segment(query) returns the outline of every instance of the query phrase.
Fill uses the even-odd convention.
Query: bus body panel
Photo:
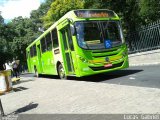
[[[32,57],[30,60],[31,67],[31,71],[29,71],[34,73],[35,71],[35,66],[38,66],[37,57]]]
[[[43,74],[56,74],[55,70],[54,57],[52,51],[49,51],[42,54],[41,63],[42,61]]]

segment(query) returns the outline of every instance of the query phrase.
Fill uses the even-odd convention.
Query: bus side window
[[[30,56],[32,57],[36,56],[36,46],[34,44],[30,49]]]
[[[33,50],[31,46],[30,51],[30,56],[33,57]]]
[[[42,38],[41,41],[41,47],[42,53],[47,51],[47,48],[45,38]]]
[[[71,30],[68,26],[68,28],[67,32],[69,45],[71,50],[74,51],[73,41],[72,40]]]
[[[55,29],[53,29],[51,33],[52,34],[53,46],[54,48],[59,47],[58,38],[57,34],[57,30]]]
[[[36,46],[34,44],[33,49],[33,56],[36,56]]]
[[[47,49],[49,52],[52,48],[52,43],[50,31],[46,36],[46,39]]]

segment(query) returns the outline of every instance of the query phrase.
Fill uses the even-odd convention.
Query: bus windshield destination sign
[[[74,11],[77,17],[84,18],[106,18],[110,17],[108,18],[115,17],[116,17],[116,16],[113,11],[107,10],[91,10],[93,11],[89,10],[88,11],[84,10],[76,10],[78,11]]]

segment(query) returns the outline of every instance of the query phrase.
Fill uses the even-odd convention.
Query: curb
[[[154,63],[145,63],[133,64],[129,64],[129,66],[143,66],[156,65],[160,65],[160,62],[156,62]]]

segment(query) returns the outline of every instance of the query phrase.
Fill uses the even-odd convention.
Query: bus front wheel
[[[59,63],[58,68],[58,74],[61,80],[62,79],[67,79],[67,77],[65,73],[65,71],[61,63],[60,65]]]

